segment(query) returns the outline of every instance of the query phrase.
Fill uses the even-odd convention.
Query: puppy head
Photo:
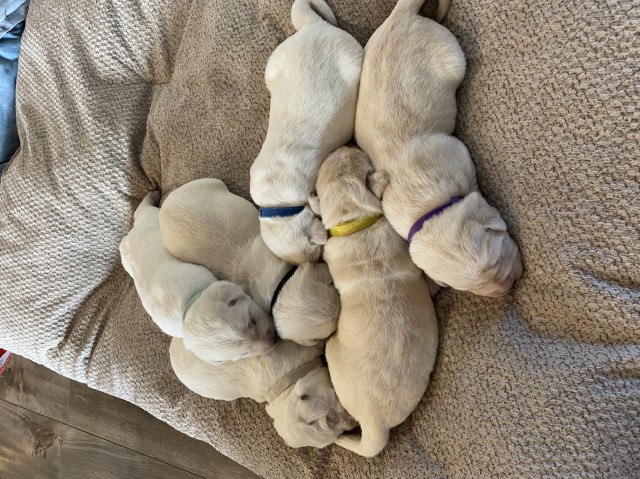
[[[202,360],[215,365],[223,361],[234,360],[267,353],[274,347],[277,339],[274,325],[270,317],[238,286],[229,282],[222,281],[214,283],[205,289],[186,314],[183,332],[184,345]]]
[[[374,172],[371,162],[363,151],[355,147],[342,147],[337,150],[326,159],[321,166],[318,174],[317,187],[318,199],[310,198],[310,204],[321,213],[325,226],[329,227],[364,216],[382,213],[381,197],[388,182],[388,175],[384,172]]]
[[[470,291],[479,295],[496,297],[506,294],[521,275],[522,271],[521,257],[517,246],[508,233],[506,225],[495,208],[489,206],[478,192],[470,193],[461,203],[452,206],[444,213],[431,219],[413,238],[410,247],[410,253],[414,262],[441,286],[450,286],[455,289]]]
[[[273,310],[273,317],[279,336],[284,339],[288,339],[306,346],[311,346],[330,336],[336,330],[340,309],[340,300],[338,292],[335,288],[328,267],[325,263],[303,263],[285,285],[281,291]]]
[[[273,401],[266,409],[268,414],[274,419],[274,425],[276,430],[288,446],[295,448],[309,446],[321,448],[333,443],[338,436],[344,432],[353,429],[357,424],[351,415],[342,407],[331,384],[327,367],[322,367],[312,371]]]
[[[327,234],[321,222],[315,215],[309,206],[306,206],[303,211],[295,215],[286,217],[260,218],[260,227],[261,235],[265,243],[276,256],[292,264],[300,264],[307,261],[317,261],[322,255],[322,245],[327,241]]]

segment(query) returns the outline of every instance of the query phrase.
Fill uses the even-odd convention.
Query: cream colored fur
[[[335,17],[323,0],[296,0],[292,8],[292,20],[298,31],[275,49],[268,62],[265,73],[266,84],[271,94],[271,107],[267,134],[262,148],[251,169],[250,191],[254,202],[262,207],[291,206],[306,206],[302,212],[292,217],[260,218],[261,233],[267,246],[279,257],[293,264],[319,260],[327,232],[307,205],[309,195],[313,192],[320,163],[328,154],[347,142],[353,134],[357,94],[363,53],[362,48],[352,36],[336,27]]]
[[[473,164],[465,145],[453,136],[456,113],[456,90],[465,75],[465,58],[455,37],[443,26],[417,14],[424,1],[400,0],[390,16],[374,34],[366,45],[356,116],[355,137],[358,144],[370,157],[376,170],[389,172],[390,181],[383,199],[384,214],[396,231],[406,239],[412,226],[421,216],[446,203],[454,196],[465,196],[463,201],[449,208],[438,216],[427,221],[411,242],[410,251],[413,261],[438,283],[482,295],[497,296],[507,293],[522,273],[520,254],[497,210],[489,205],[478,191]],[[446,12],[448,1],[441,4],[439,16]]]
[[[160,226],[164,245],[170,253],[180,260],[205,266],[219,278],[230,281],[242,287],[265,311],[269,311],[273,295],[280,281],[292,266],[274,255],[265,244],[261,237],[257,210],[250,202],[230,192],[221,180],[213,179],[200,179],[188,183],[171,192],[164,202],[160,211]],[[340,305],[338,292],[334,287],[327,265],[323,263],[302,263],[281,290],[273,311],[275,325],[280,337],[308,345],[327,337],[335,331]]]
[[[265,396],[272,386],[283,377],[302,365],[322,355],[322,346],[306,347],[287,341],[280,341],[269,354],[213,366],[202,361],[185,348],[181,339],[173,338],[170,348],[171,364],[178,378],[190,389],[201,396],[221,400],[232,400],[245,397],[260,402],[265,402]],[[276,430],[291,447],[311,446],[322,447],[332,443],[339,435],[355,426],[353,419],[340,404],[331,385],[327,367],[317,367],[290,386],[267,406],[267,413],[273,418]]]
[[[205,267],[179,261],[168,253],[162,243],[159,220],[159,209],[155,206],[159,198],[159,192],[151,192],[145,198],[134,213],[134,226],[120,244],[120,251],[123,266],[133,279],[142,303],[148,313],[161,330],[171,336],[183,338],[185,345],[204,361],[215,363],[263,354],[272,349],[276,340],[275,329],[271,320],[258,305],[235,284],[219,280]],[[190,307],[185,314],[186,305],[199,290],[201,295]]]
[[[342,435],[336,440],[337,444],[363,456],[375,456],[387,445],[390,429],[406,419],[424,395],[435,362],[438,342],[438,327],[429,289],[421,271],[411,261],[406,243],[393,229],[386,219],[382,218],[374,224],[358,232],[345,236],[330,237],[324,249],[324,255],[341,297],[341,312],[336,333],[329,340],[326,347],[326,356],[333,384],[341,403],[361,425],[361,435]],[[320,169],[317,187],[322,218],[327,229],[344,222],[381,213],[383,208],[380,201],[387,179],[385,174],[375,173],[366,155],[358,149],[345,147],[338,150],[325,161]]]

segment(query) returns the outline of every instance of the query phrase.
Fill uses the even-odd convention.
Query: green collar
[[[191,307],[200,297],[203,293],[204,290],[200,290],[191,296],[191,297],[187,302],[184,309],[183,316],[183,321]]]

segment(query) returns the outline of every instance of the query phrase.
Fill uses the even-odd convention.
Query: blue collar
[[[286,217],[293,216],[298,214],[304,210],[305,206],[301,206],[275,207],[270,207],[260,208],[259,213],[260,218]]]

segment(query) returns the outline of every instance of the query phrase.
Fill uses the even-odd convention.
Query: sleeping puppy
[[[219,400],[233,400],[244,397],[268,403],[266,411],[273,418],[276,430],[290,447],[312,446],[319,448],[329,445],[342,433],[355,427],[355,421],[342,407],[331,384],[328,371],[320,359],[322,346],[306,347],[287,341],[280,341],[269,354],[213,366],[202,361],[185,348],[182,339],[173,338],[170,348],[170,358],[173,369],[179,379],[192,391],[202,396]]]
[[[120,243],[120,252],[123,266],[133,279],[144,308],[161,330],[171,336],[183,338],[185,346],[203,360],[214,364],[219,362],[264,354],[274,347],[276,339],[275,328],[269,316],[235,284],[219,280],[205,267],[178,261],[167,252],[162,243],[159,220],[159,210],[156,206],[160,192],[152,192],[145,197],[135,212],[133,228]]]
[[[221,180],[213,179],[200,179],[183,185],[168,195],[160,211],[160,227],[164,244],[168,251],[180,260],[205,266],[219,278],[230,281],[240,286],[266,311],[271,311],[279,336],[302,344],[309,345],[327,337],[335,331],[340,307],[340,300],[326,264],[304,263],[296,268],[275,256],[267,247],[261,237],[257,210],[250,202],[230,192]]]
[[[313,192],[320,162],[331,152],[348,141],[353,134],[357,93],[363,53],[362,48],[352,36],[336,27],[336,19],[324,0],[296,0],[292,8],[292,21],[298,32],[278,46],[268,61],[265,74],[266,84],[271,94],[271,106],[268,130],[263,146],[251,169],[250,193],[254,202],[260,206],[260,223],[261,233],[267,246],[279,257],[293,264],[319,260],[326,237],[326,232],[307,204],[309,195]]]
[[[373,35],[366,46],[356,114],[355,137],[358,144],[370,157],[376,170],[388,172],[390,180],[383,199],[384,214],[397,232],[410,242],[410,253],[414,262],[439,284],[488,296],[499,296],[507,293],[522,273],[522,265],[519,251],[498,211],[487,203],[478,190],[473,163],[464,144],[451,135],[455,128],[456,106],[455,92],[465,73],[465,58],[455,37],[443,26],[417,14],[425,0],[399,0],[391,15]],[[441,1],[439,17],[443,17],[449,2]]]
[[[424,395],[435,362],[438,342],[437,322],[428,287],[421,271],[412,262],[405,242],[382,216],[381,196],[387,181],[385,173],[375,173],[366,155],[356,148],[343,147],[332,154],[320,168],[317,186],[320,212],[330,236],[323,252],[341,298],[341,310],[337,331],[328,341],[325,352],[332,381],[339,399],[348,412],[360,423],[361,435],[341,435],[335,443],[367,458],[378,454],[387,444],[390,429],[406,419]]]

